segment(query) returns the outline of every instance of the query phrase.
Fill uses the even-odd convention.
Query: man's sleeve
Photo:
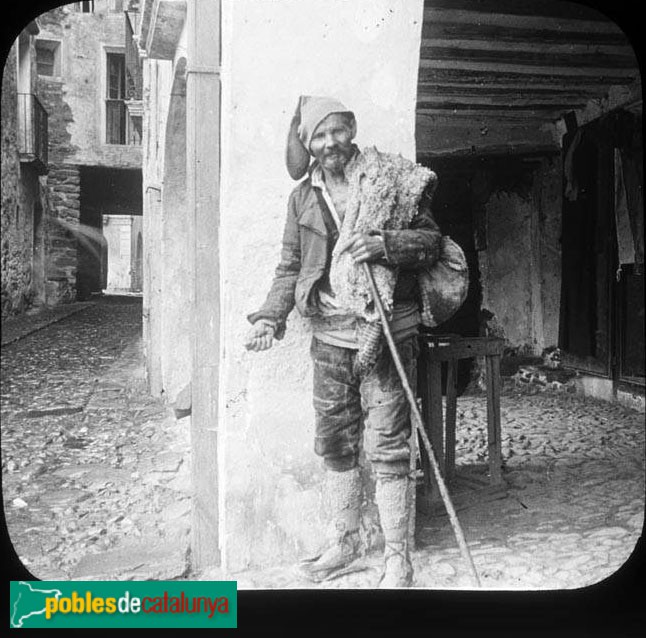
[[[253,324],[260,319],[265,319],[272,322],[275,326],[275,338],[282,339],[285,331],[287,317],[295,305],[295,288],[301,266],[300,241],[298,225],[296,216],[295,193],[293,192],[289,200],[287,217],[283,235],[281,257],[269,292],[265,301],[259,310],[248,315],[247,319]]]
[[[431,210],[431,203],[433,188],[427,188],[422,195],[418,208],[418,213],[413,219],[408,229],[396,231],[388,230],[380,231],[383,237],[387,264],[413,268],[422,264],[431,265],[439,258],[441,242],[441,232],[433,217]]]

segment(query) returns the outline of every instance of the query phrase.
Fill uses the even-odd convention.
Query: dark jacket
[[[276,322],[275,338],[280,339],[284,336],[286,319],[295,305],[305,318],[319,313],[313,293],[316,287],[327,287],[332,253],[338,237],[338,232],[325,202],[307,178],[292,191],[289,200],[280,261],[271,288],[263,305],[258,311],[247,316],[252,324],[262,318]],[[394,303],[417,300],[417,280],[414,269],[424,263],[431,265],[438,259],[440,246],[441,234],[431,214],[429,196],[423,195],[420,202],[418,214],[412,219],[409,229],[397,231],[387,230],[381,231],[384,241],[386,255],[385,264],[401,267],[393,296]]]

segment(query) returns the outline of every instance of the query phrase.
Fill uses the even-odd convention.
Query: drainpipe
[[[220,0],[191,0],[187,5],[188,56],[187,60],[187,185],[189,220],[189,252],[192,286],[192,371],[191,466],[193,489],[192,532],[191,549],[193,570],[200,571],[220,564],[219,531],[219,491],[217,464],[220,325],[219,240],[220,122]]]

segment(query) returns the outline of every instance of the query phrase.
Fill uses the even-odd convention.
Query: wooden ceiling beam
[[[511,108],[496,107],[491,105],[487,105],[480,108],[467,107],[461,108],[453,108],[448,103],[445,108],[416,108],[417,117],[437,117],[450,118],[456,121],[462,121],[470,123],[480,121],[489,120],[507,122],[529,123],[536,122],[552,122],[561,118],[564,112],[571,110],[568,104],[563,109],[553,108],[549,109]]]
[[[522,97],[511,95],[491,96],[484,91],[482,95],[470,97],[458,96],[426,96],[422,98],[418,94],[417,109],[434,108],[464,109],[471,108],[487,108],[494,107],[499,108],[540,110],[545,109],[574,109],[584,107],[589,100],[583,95],[569,96],[560,95],[545,98],[536,96]]]
[[[463,57],[474,54],[494,53],[505,57],[521,55],[525,57],[535,56],[540,58],[564,55],[569,57],[578,56],[580,60],[591,57],[612,60],[617,59],[636,62],[633,48],[626,41],[621,45],[612,45],[592,43],[576,43],[565,41],[557,42],[548,42],[527,40],[505,41],[500,41],[496,39],[452,39],[426,38],[421,41],[422,56],[427,51],[437,49],[454,51],[458,49]]]
[[[432,24],[437,23],[480,25],[500,27],[511,29],[519,28],[568,32],[578,32],[623,35],[623,31],[613,22],[609,20],[597,20],[571,19],[553,16],[527,15],[515,15],[496,12],[484,12],[468,10],[425,8],[424,13],[424,23]]]
[[[573,70],[568,68],[563,70],[551,68],[540,72],[534,67],[530,68],[522,67],[520,71],[515,71],[503,68],[499,65],[473,65],[461,64],[450,67],[445,64],[441,66],[430,61],[421,65],[419,71],[419,85],[426,83],[451,83],[457,85],[480,85],[484,87],[492,85],[519,84],[523,86],[547,86],[565,84],[575,87],[592,85],[597,87],[601,84],[631,84],[635,79],[635,72],[631,73],[625,71],[603,70]]]
[[[417,113],[415,134],[418,155],[428,153],[437,154],[468,153],[466,154],[489,153],[496,149],[501,149],[507,152],[513,151],[551,148],[558,151],[558,139],[553,115],[550,119],[542,117],[528,117],[527,113],[520,117],[512,117],[501,112],[471,114],[467,117],[444,112],[434,114]]]
[[[564,19],[583,19],[592,21],[607,20],[606,16],[596,10],[578,2],[565,2],[561,0],[513,0],[424,0],[424,9],[446,9],[479,12],[509,14],[523,16],[533,15],[554,17]]]
[[[563,59],[560,63],[536,60],[535,64],[520,63],[516,60],[479,59],[458,57],[459,53],[443,50],[441,58],[438,54],[431,57],[425,57],[420,60],[420,73],[429,70],[455,70],[463,72],[490,73],[501,75],[509,73],[527,77],[548,76],[573,77],[597,77],[599,82],[605,82],[608,78],[625,77],[633,80],[639,75],[638,68],[616,64],[610,67],[598,64],[590,67],[590,60],[586,66],[576,66],[574,61]]]
[[[439,61],[449,61],[456,64],[469,64],[474,63],[496,65],[523,65],[531,68],[540,67],[551,67],[570,68],[578,71],[590,69],[625,69],[635,74],[638,65],[631,49],[627,54],[619,53],[606,53],[598,52],[592,53],[555,51],[535,49],[497,48],[496,43],[486,43],[486,47],[477,49],[465,46],[458,42],[451,42],[447,46],[427,45],[422,45],[420,54],[422,66],[432,66]]]
[[[512,112],[519,113],[529,113],[534,114],[541,113],[556,113],[560,116],[564,112],[584,108],[586,104],[583,100],[576,103],[561,102],[563,103],[539,103],[527,101],[518,103],[512,102],[505,103],[485,102],[474,102],[470,103],[451,101],[444,102],[418,103],[416,107],[416,112],[421,113],[432,113],[439,112],[448,113],[466,112],[481,113],[485,112],[508,113]]]
[[[614,45],[625,46],[629,41],[622,31],[605,32],[567,31],[561,29],[557,30],[542,28],[528,28],[524,25],[506,26],[506,27],[488,24],[462,23],[424,22],[422,29],[422,39],[477,40],[492,40],[500,43],[505,42],[517,43],[521,42],[552,43],[565,43],[597,45]]]
[[[565,96],[596,95],[605,88],[597,83],[586,85],[579,85],[547,83],[541,85],[524,83],[498,82],[494,80],[488,83],[426,83],[422,82],[418,84],[418,99],[431,98],[438,96],[474,97],[483,95],[496,96],[526,97],[531,96],[536,97]]]

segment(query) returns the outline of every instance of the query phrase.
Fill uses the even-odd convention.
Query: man
[[[287,163],[291,176],[302,176],[311,156],[315,158],[308,175],[290,195],[280,262],[264,305],[248,317],[253,326],[247,337],[247,349],[263,352],[284,335],[286,318],[294,306],[311,322],[313,333],[311,351],[314,367],[315,452],[322,457],[326,468],[326,496],[331,504],[338,537],[318,559],[303,565],[303,574],[317,582],[339,573],[361,555],[360,524],[361,481],[358,464],[360,437],[365,429],[364,448],[376,477],[376,499],[385,540],[384,571],[379,586],[386,588],[411,586],[413,573],[408,550],[408,516],[407,497],[410,466],[410,432],[409,406],[389,350],[383,347],[370,370],[358,372],[355,364],[363,320],[336,304],[329,277],[333,251],[344,220],[349,194],[348,179],[361,154],[353,142],[357,127],[354,114],[335,99],[315,97],[303,97],[288,146]],[[414,384],[420,316],[416,296],[416,267],[433,264],[438,258],[441,235],[431,215],[428,196],[422,198],[418,212],[407,229],[353,234],[336,252],[348,251],[357,263],[378,263],[399,268],[391,327],[404,368]]]

